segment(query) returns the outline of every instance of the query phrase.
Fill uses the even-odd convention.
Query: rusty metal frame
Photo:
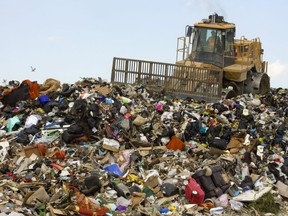
[[[149,89],[155,91],[159,91],[163,90],[176,96],[183,97],[192,97],[211,100],[215,99],[217,100],[221,98],[222,92],[222,86],[223,72],[222,70],[205,68],[192,67],[180,65],[158,62],[140,60],[114,57],[113,61],[111,77],[111,82],[115,84],[143,85]]]

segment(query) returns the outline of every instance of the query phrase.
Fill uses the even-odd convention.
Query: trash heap
[[[154,215],[247,215],[265,213],[279,214],[287,211],[287,205],[285,200],[288,196],[288,162],[287,147],[288,135],[287,126],[288,104],[287,89],[272,89],[266,96],[246,95],[213,103],[207,103],[189,98],[182,99],[161,93],[150,92],[145,86],[113,85],[98,78],[83,78],[74,84],[66,84],[54,79],[48,79],[42,84],[28,80],[21,82],[11,81],[0,86],[0,162],[0,215]]]

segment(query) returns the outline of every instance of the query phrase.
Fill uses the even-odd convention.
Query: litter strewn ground
[[[22,82],[11,81],[0,86],[0,106],[1,110],[0,127],[0,215],[188,215],[283,215],[287,212],[288,182],[287,128],[288,104],[287,89],[272,89],[267,95],[243,95],[236,98],[223,100],[215,103],[207,103],[189,98],[184,99],[150,91],[143,86],[113,85],[100,79],[84,78],[73,84],[62,83],[58,80],[50,79],[41,84],[27,80]]]

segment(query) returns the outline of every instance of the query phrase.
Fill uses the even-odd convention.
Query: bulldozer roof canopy
[[[210,23],[198,22],[200,23],[195,23],[194,26],[197,27],[211,28],[218,29],[228,29],[235,28],[235,24],[229,23]]]

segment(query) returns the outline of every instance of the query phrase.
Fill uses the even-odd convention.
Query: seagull
[[[33,68],[31,65],[31,69],[33,73],[36,69],[37,68]]]

